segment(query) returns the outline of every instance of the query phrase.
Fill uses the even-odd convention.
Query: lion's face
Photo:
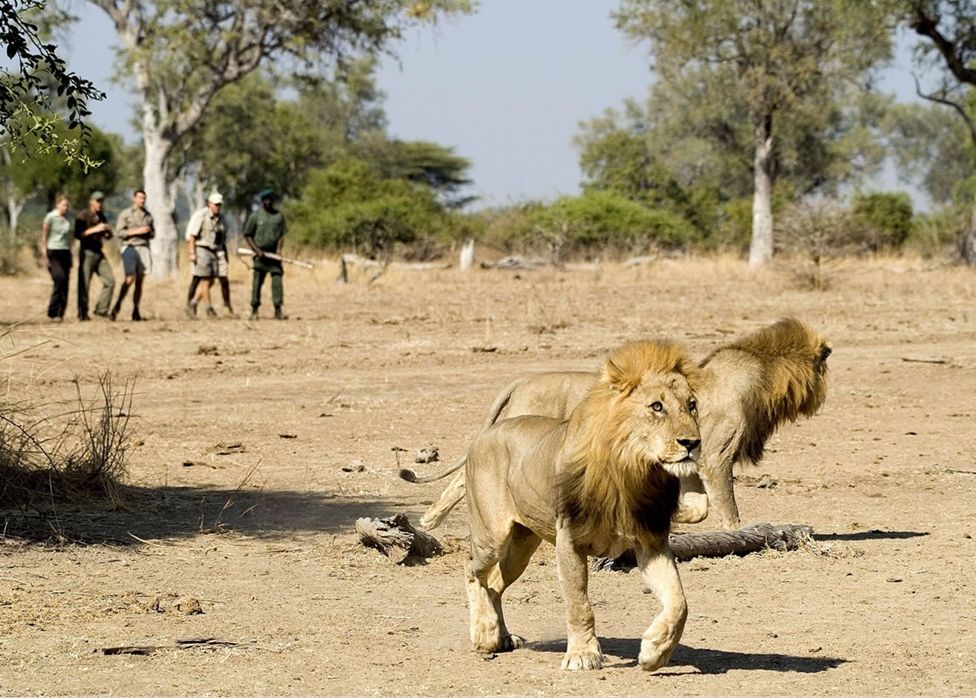
[[[623,401],[619,418],[622,433],[628,434],[628,446],[636,452],[632,454],[642,465],[659,464],[674,475],[685,475],[693,473],[701,442],[698,425],[696,400],[685,376],[678,373],[660,374],[649,373],[645,375],[642,381]]]

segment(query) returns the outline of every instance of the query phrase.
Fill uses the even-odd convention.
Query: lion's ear
[[[617,357],[612,357],[606,361],[603,371],[602,382],[608,385],[613,389],[628,396],[636,388],[640,380],[640,376],[635,376],[633,371],[629,371],[615,359]]]

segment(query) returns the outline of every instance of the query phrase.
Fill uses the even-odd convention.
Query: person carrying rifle
[[[280,320],[286,319],[282,312],[283,298],[283,266],[280,258],[286,227],[284,216],[274,205],[275,193],[272,189],[265,189],[258,194],[263,206],[250,216],[244,225],[243,236],[248,246],[254,253],[250,320],[257,320],[260,304],[261,288],[267,275],[271,274],[271,297],[275,309],[274,318]],[[264,254],[271,253],[277,255],[280,259],[271,259]]]

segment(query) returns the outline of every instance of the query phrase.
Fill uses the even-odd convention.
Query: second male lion
[[[700,442],[693,388],[699,370],[671,342],[642,342],[627,345],[610,356],[600,376],[567,420],[527,415],[497,422],[477,437],[468,452],[465,471],[469,509],[470,557],[466,575],[471,639],[476,650],[487,652],[512,650],[522,641],[507,630],[502,609],[502,593],[521,575],[542,539],[555,544],[558,571],[566,606],[568,643],[563,669],[598,669],[604,662],[587,593],[587,555],[615,556],[627,549],[635,549],[642,579],[664,607],[643,634],[638,661],[643,669],[653,671],[666,664],[681,636],[687,615],[686,601],[668,541],[670,521],[678,506],[679,476],[691,473]]]
[[[708,493],[707,504],[724,528],[736,528],[741,524],[733,489],[733,468],[736,463],[748,464],[760,461],[769,436],[783,423],[815,414],[826,398],[827,358],[832,351],[825,339],[799,320],[787,318],[719,347],[702,362],[703,382],[697,393],[701,408],[700,421],[703,444],[697,473],[682,481],[683,489]],[[585,372],[553,372],[528,376],[514,381],[497,396],[482,427],[486,429],[500,419],[529,414],[566,418],[597,379],[596,374]],[[426,529],[434,529],[465,496],[464,474],[460,472],[420,520]],[[428,477],[418,477],[410,470],[401,471],[401,477],[413,482],[428,482],[444,477],[464,467],[463,459],[449,469]],[[678,520],[692,523],[702,518],[700,511],[679,515]]]

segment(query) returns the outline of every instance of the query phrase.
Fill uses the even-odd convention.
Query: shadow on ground
[[[3,535],[35,541],[81,543],[139,544],[140,540],[168,539],[193,536],[203,533],[234,532],[271,539],[303,534],[352,532],[356,518],[390,516],[403,510],[403,502],[339,496],[327,493],[305,493],[290,491],[265,491],[245,492],[229,489],[182,487],[156,487],[127,489],[124,508],[109,511],[95,507],[51,507],[39,512],[0,511],[0,529]]]
[[[848,660],[831,657],[815,657],[768,653],[752,653],[696,648],[685,645],[678,645],[668,665],[657,673],[666,675],[668,667],[691,666],[702,674],[721,674],[735,670],[751,670],[808,673],[817,673],[838,667]],[[601,638],[600,643],[604,654],[629,660],[628,665],[636,666],[640,648],[640,638]],[[532,643],[527,645],[527,649],[544,652],[563,653],[567,649],[565,640]]]

